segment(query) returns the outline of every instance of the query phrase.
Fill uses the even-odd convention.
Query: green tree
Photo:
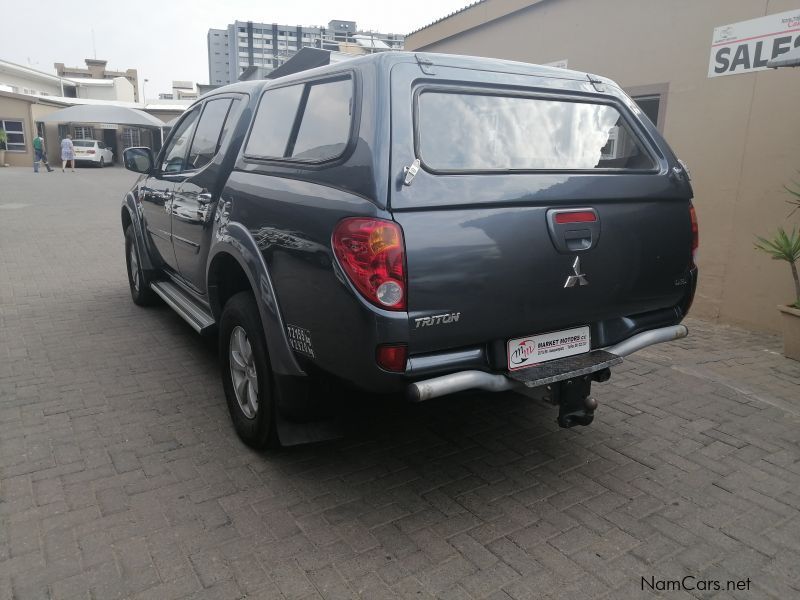
[[[797,263],[800,258],[800,235],[796,229],[793,229],[789,235],[783,228],[778,228],[776,234],[770,239],[757,236],[757,241],[755,244],[755,248],[770,255],[773,260],[781,260],[789,263],[794,282],[795,290],[795,302],[791,305],[796,308],[800,308],[800,277],[798,276]]]

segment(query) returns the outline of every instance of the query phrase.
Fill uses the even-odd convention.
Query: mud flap
[[[334,397],[336,392],[332,390],[325,391],[323,387],[306,377],[279,376],[275,376],[276,405],[274,414],[276,432],[281,446],[290,446],[334,440],[344,437],[345,430],[340,414],[330,414],[330,411],[324,411],[326,415],[315,414],[314,405],[325,403],[327,399],[335,404],[337,399],[333,397],[328,398],[324,397],[326,393]]]

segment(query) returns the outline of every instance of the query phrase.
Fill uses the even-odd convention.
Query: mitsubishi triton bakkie
[[[131,295],[140,306],[162,299],[199,333],[218,335],[224,391],[235,428],[246,444],[292,443],[281,428],[313,420],[313,407],[325,404],[325,381],[376,393],[404,392],[415,402],[466,390],[521,391],[553,402],[561,427],[590,424],[597,406],[589,391],[593,382],[607,381],[612,367],[640,348],[688,335],[681,322],[691,305],[697,281],[695,260],[698,238],[689,174],[648,118],[613,81],[593,74],[494,59],[419,53],[385,52],[261,81],[235,83],[207,93],[184,112],[156,155],[148,148],[126,148],[124,165],[142,175],[124,199],[121,214]]]

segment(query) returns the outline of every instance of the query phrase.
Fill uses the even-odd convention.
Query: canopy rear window
[[[424,90],[418,95],[417,118],[417,152],[427,169],[444,172],[462,171],[557,170],[652,170],[657,165],[642,143],[615,107],[607,104],[536,97],[434,90]]]
[[[73,146],[78,147],[94,147],[96,142],[93,140],[74,140],[73,142]]]

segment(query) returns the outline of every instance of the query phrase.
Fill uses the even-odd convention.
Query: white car
[[[103,142],[98,140],[84,139],[79,140],[73,140],[73,144],[75,152],[76,162],[92,162],[100,168],[113,163],[113,151]]]

